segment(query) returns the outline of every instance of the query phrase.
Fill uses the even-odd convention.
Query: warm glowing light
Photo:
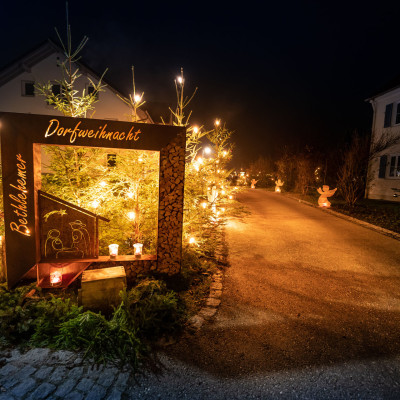
[[[251,184],[251,188],[254,189],[255,189],[256,184],[258,181],[254,179],[252,179]]]
[[[205,147],[204,150],[204,154],[208,155],[211,154],[212,151],[210,147]]]
[[[275,181],[276,186],[275,187],[275,191],[276,193],[280,193],[281,191],[281,186],[283,186],[284,182],[283,182],[279,179]]]
[[[97,208],[100,204],[101,203],[97,200],[94,200],[92,203],[92,207],[95,208]]]
[[[233,198],[233,196],[231,195],[229,195],[229,199],[232,200]]]
[[[223,206],[221,209],[221,212],[225,212],[225,208]]]
[[[127,195],[127,197],[132,199],[134,197],[134,193],[132,192],[128,192]]]
[[[100,184],[100,186],[104,187],[108,184],[104,181],[102,181],[98,184]]]
[[[141,257],[142,253],[143,244],[140,243],[136,243],[133,245],[134,249],[134,253],[135,257]]]
[[[142,96],[140,95],[135,95],[134,97],[134,101],[135,103],[139,103],[142,99]]]
[[[323,185],[321,190],[321,187],[317,189],[317,190],[320,195],[320,197],[318,199],[318,205],[321,207],[329,208],[331,205],[331,204],[327,198],[333,196],[335,193],[337,189],[337,188],[330,190],[328,185]]]
[[[143,160],[140,156],[138,160],[139,162],[143,162]]]
[[[179,76],[177,79],[178,83],[182,85],[183,84],[183,80],[182,76]]]
[[[193,127],[193,131],[196,135],[199,131],[199,128],[196,126]]]
[[[238,187],[234,187],[234,190],[238,190]]]
[[[109,252],[110,258],[115,258],[118,254],[118,249],[119,245],[117,244],[110,244],[109,247]]]
[[[195,244],[196,243],[196,239],[194,237],[190,237],[189,242],[189,244]]]
[[[54,271],[50,273],[50,284],[53,286],[57,286],[61,285],[62,281],[62,273],[59,271]]]
[[[221,121],[219,120],[221,119],[216,119],[214,123],[215,123],[215,126],[219,126]]]
[[[222,156],[225,157],[229,154],[228,153],[225,149],[222,153]]]
[[[222,190],[221,193],[223,195],[227,194],[226,193],[225,190]]]
[[[133,211],[131,211],[127,213],[127,215],[130,220],[134,220],[136,216],[135,212]]]
[[[204,209],[207,207],[207,203],[206,202],[202,202],[201,205]]]
[[[202,157],[198,157],[197,160],[198,163],[201,164],[203,163],[203,158]]]

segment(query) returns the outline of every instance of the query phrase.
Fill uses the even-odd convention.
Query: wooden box
[[[84,271],[82,275],[81,288],[79,293],[80,303],[84,308],[109,309],[113,306],[119,305],[121,301],[119,294],[120,291],[126,288],[126,274],[123,266],[106,268]]]

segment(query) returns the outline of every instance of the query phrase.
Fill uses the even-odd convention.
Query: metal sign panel
[[[181,248],[183,197],[185,128],[172,126],[90,119],[86,119],[41,115],[10,113],[0,113],[1,150],[2,162],[7,275],[8,286],[14,286],[26,272],[39,262],[41,258],[38,202],[38,194],[41,178],[40,168],[41,164],[40,145],[78,146],[160,151],[160,186],[164,185],[167,189],[160,189],[159,201],[163,203],[163,207],[159,209],[158,246],[158,254],[173,254],[174,259],[167,260],[168,263],[180,263],[179,253]],[[176,220],[170,221],[164,217],[165,205],[171,200],[171,208],[177,205]],[[171,172],[180,184],[169,185],[166,179]],[[168,167],[169,171],[166,176],[164,169]]]

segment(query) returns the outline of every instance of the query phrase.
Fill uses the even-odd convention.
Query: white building
[[[32,51],[7,66],[0,71],[0,111],[52,115],[60,115],[59,111],[55,110],[52,106],[47,104],[43,96],[36,93],[34,85],[38,83],[44,84],[50,81],[53,85],[54,93],[60,93],[60,86],[56,81],[62,79],[62,72],[59,63],[65,59],[62,49],[49,40]],[[130,121],[131,109],[117,95],[122,95],[108,84],[99,94],[99,100],[95,104],[94,114],[86,115],[93,118],[126,121]],[[84,88],[86,92],[93,90],[87,78],[90,78],[96,85],[101,77],[80,62],[75,64],[82,76],[77,81],[76,89],[81,92]],[[138,116],[141,122],[152,122],[148,113],[139,109]]]
[[[366,190],[366,197],[372,199],[377,199],[395,201],[400,201],[400,142],[384,150],[376,157],[372,159],[369,165],[369,177]],[[388,86],[387,90],[384,90],[372,97],[367,99],[371,104],[373,108],[372,142],[375,142],[384,135],[393,135],[400,138],[400,79]]]

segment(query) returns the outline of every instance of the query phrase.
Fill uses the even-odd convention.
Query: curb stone
[[[223,275],[221,271],[217,271],[212,277],[212,282],[210,286],[210,291],[204,307],[195,315],[189,319],[188,324],[188,329],[193,333],[201,329],[205,321],[209,320],[214,317],[216,313],[221,302],[220,298],[222,294],[222,290],[223,286],[222,281]]]
[[[321,210],[322,211],[336,216],[336,217],[344,219],[356,224],[377,232],[383,235],[391,237],[397,240],[400,240],[400,234],[396,232],[380,227],[375,225],[341,213],[333,210],[319,207],[310,202],[297,198],[291,195],[284,195],[286,197],[304,204]]]

